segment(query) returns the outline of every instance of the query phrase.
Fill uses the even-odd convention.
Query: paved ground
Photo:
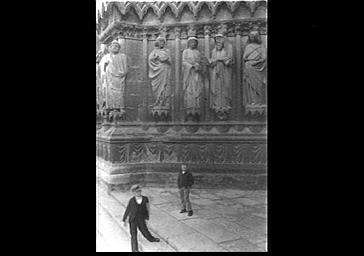
[[[266,191],[247,191],[228,189],[192,189],[190,196],[194,212],[194,216],[188,217],[186,213],[180,214],[178,190],[171,188],[143,188],[142,194],[148,196],[151,204],[150,220],[148,226],[151,232],[162,240],[160,243],[150,243],[141,236],[139,240],[142,251],[185,251],[189,252],[193,251],[256,252],[267,251],[267,212]],[[130,251],[130,239],[128,227],[124,227],[121,221],[126,205],[132,194],[128,191],[116,190],[107,195],[105,186],[102,184],[98,186],[98,204],[100,208],[99,213],[99,223],[98,245],[105,251]]]

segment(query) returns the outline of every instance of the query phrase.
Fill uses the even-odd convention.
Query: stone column
[[[144,60],[142,64],[143,66],[142,70],[146,71],[142,73],[144,73],[143,80],[145,86],[143,94],[143,103],[142,101],[143,107],[143,117],[141,117],[142,122],[143,121],[150,121],[149,108],[148,109],[149,103],[149,98],[148,73],[148,43],[147,32],[143,31],[141,35],[143,40],[142,43],[143,47],[142,58]]]
[[[210,108],[209,110],[210,102],[210,87],[209,78],[206,78],[204,82],[204,89],[203,93],[204,101],[204,117],[203,121],[209,121],[211,120],[210,113]],[[204,26],[205,44],[205,48],[204,46],[205,52],[205,56],[208,58],[210,58],[210,41],[211,27],[209,26]]]
[[[175,83],[174,101],[173,103],[175,107],[175,112],[173,116],[175,118],[171,120],[174,121],[179,121],[183,120],[183,114],[181,110],[183,107],[183,98],[182,91],[181,78],[180,80],[181,75],[180,70],[181,72],[181,43],[180,38],[181,32],[181,28],[178,27],[174,29],[175,35],[175,79],[176,85]]]
[[[236,24],[235,26],[236,40],[236,88],[235,93],[236,91],[235,99],[236,105],[235,105],[237,109],[235,110],[236,115],[235,119],[237,120],[241,120],[242,114],[242,93],[241,95],[242,89],[242,55],[241,34],[240,24]]]

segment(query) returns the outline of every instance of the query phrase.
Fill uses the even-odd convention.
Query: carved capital
[[[179,27],[178,27],[174,28],[175,39],[176,38],[180,38],[181,34],[181,28]]]
[[[226,35],[228,31],[227,26],[226,24],[220,24],[217,28],[217,32],[222,34],[225,35]]]
[[[196,36],[196,30],[195,26],[191,25],[189,25],[188,28],[187,36],[189,37],[194,36]]]
[[[159,29],[159,32],[161,36],[166,37],[167,35],[167,27],[163,26],[162,25]]]
[[[242,32],[241,28],[241,24],[239,23],[235,23],[233,29],[236,35],[241,35],[241,30]]]
[[[203,27],[205,36],[208,35],[208,36],[211,35],[211,26],[206,25]]]

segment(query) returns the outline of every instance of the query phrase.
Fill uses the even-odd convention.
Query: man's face
[[[140,197],[141,196],[141,192],[143,192],[139,189],[140,190],[137,190],[134,192],[135,196]]]
[[[113,43],[110,47],[111,52],[114,53],[118,53],[120,48],[120,46],[119,45],[114,43],[114,45]]]
[[[187,168],[187,166],[185,165],[181,165],[182,172],[183,170],[184,172]]]

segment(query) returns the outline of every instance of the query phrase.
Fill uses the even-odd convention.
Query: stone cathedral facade
[[[225,186],[238,187],[244,189],[265,189],[267,176],[267,82],[266,78],[267,60],[267,1],[165,2],[125,2],[106,2],[97,16],[96,39],[96,95],[97,117],[96,141],[97,159],[97,174],[109,184],[155,183],[174,186],[181,163],[187,163],[195,176],[196,186],[205,187]],[[110,107],[108,100],[112,95],[111,85],[107,82],[104,64],[108,50],[113,43],[120,46],[119,52],[126,56],[127,70],[123,84],[122,99],[123,105],[119,108]],[[154,52],[165,52],[168,60],[156,68],[155,76],[150,72],[154,67]],[[157,96],[169,102],[160,107],[156,102]],[[192,57],[197,56],[196,63],[188,63],[188,52]],[[157,95],[158,87],[169,88]],[[195,41],[197,46],[193,48],[189,41]],[[194,110],[188,110],[189,103]]]

